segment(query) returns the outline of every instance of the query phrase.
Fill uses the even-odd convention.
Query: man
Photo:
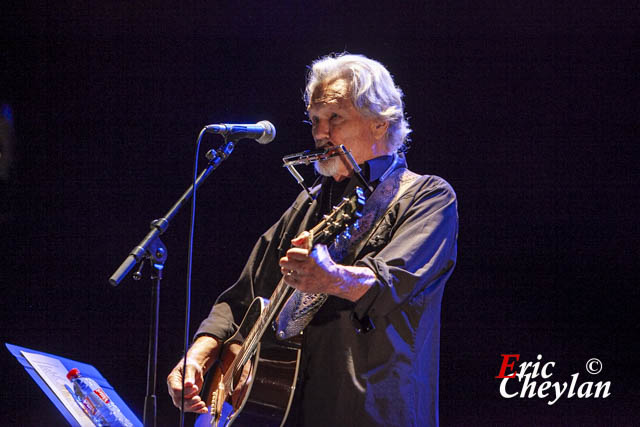
[[[342,263],[335,261],[326,246],[306,247],[304,231],[313,226],[356,185],[361,185],[344,155],[316,163],[316,170],[324,176],[321,184],[312,190],[316,200],[311,202],[304,193],[258,241],[238,281],[219,297],[208,318],[202,322],[188,355],[185,379],[185,410],[203,413],[207,411],[199,395],[203,374],[216,360],[221,343],[230,336],[254,296],[269,297],[281,277],[300,292],[328,294],[328,298],[304,330],[300,374],[292,410],[287,425],[399,425],[437,425],[440,307],[444,285],[452,272],[456,260],[457,208],[455,193],[445,181],[435,176],[420,176],[408,171],[401,150],[410,131],[404,116],[402,93],[395,85],[388,71],[379,63],[361,55],[325,56],[314,63],[308,77],[305,100],[316,148],[344,145],[352,154],[371,185],[376,188],[368,200],[363,243],[352,246]],[[180,407],[182,365],[181,361],[168,376],[168,386],[175,405]]]

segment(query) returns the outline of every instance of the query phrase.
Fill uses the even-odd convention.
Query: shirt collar
[[[368,178],[369,182],[373,182],[377,181],[390,166],[393,160],[393,155],[385,155],[366,161],[366,166],[365,170],[369,174],[364,176]]]
[[[385,172],[391,165],[394,159],[394,155],[384,155],[366,161],[361,165],[363,177],[370,183],[376,183]],[[358,181],[356,177],[352,175],[351,179],[341,181],[340,183],[336,183],[331,177],[325,177],[319,176],[322,186],[332,181],[334,185],[343,185],[342,190],[346,187],[348,183],[351,183],[350,188],[358,185]]]

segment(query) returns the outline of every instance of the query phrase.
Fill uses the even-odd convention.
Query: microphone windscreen
[[[267,144],[271,142],[275,139],[276,133],[276,129],[274,125],[270,122],[266,120],[264,120],[257,123],[259,125],[263,127],[265,131],[261,137],[255,140],[261,144]]]

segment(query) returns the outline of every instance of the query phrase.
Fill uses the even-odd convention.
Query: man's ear
[[[371,124],[371,130],[376,140],[383,139],[385,136],[387,132],[389,126],[389,122],[388,121],[380,120],[374,120]]]

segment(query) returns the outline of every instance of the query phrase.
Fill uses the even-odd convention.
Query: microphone
[[[246,138],[255,140],[261,144],[267,144],[274,140],[276,133],[275,125],[268,121],[264,120],[254,124],[213,124],[205,126],[205,131],[208,133],[220,134],[229,139],[236,140]]]

